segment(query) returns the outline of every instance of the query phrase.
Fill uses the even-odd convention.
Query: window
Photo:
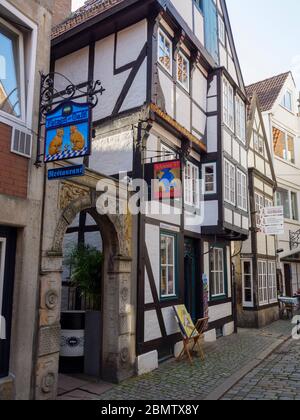
[[[217,192],[216,177],[216,163],[211,163],[213,164],[204,164],[202,167],[202,174],[204,182],[204,193],[207,194],[216,194]]]
[[[259,153],[259,154],[264,155],[264,141],[262,137],[256,132],[253,133],[254,150]]]
[[[239,139],[244,143],[246,142],[246,115],[245,104],[242,99],[238,96],[236,98],[236,134]]]
[[[275,127],[273,127],[273,144],[274,152],[276,156],[289,162],[294,164],[295,162],[295,154],[294,141],[294,137],[290,135]]]
[[[210,258],[210,274],[211,272],[210,289],[212,298],[220,297],[226,295],[225,286],[224,260],[224,252],[223,248],[214,248],[211,253]]]
[[[23,97],[24,91],[24,70],[25,66],[24,55],[23,36],[17,29],[10,25],[0,18],[0,70],[0,111],[17,118],[21,118],[24,117]]]
[[[269,199],[270,198],[265,198],[265,205],[266,209],[268,207],[273,207],[273,204],[274,206],[273,200]]]
[[[225,159],[224,163],[225,169],[224,189],[225,201],[229,203],[229,204],[236,205],[235,192],[235,166]]]
[[[190,162],[187,162],[184,173],[185,185],[185,203],[190,206],[199,207],[200,193],[199,170],[199,168]]]
[[[244,173],[239,170],[237,170],[237,206],[242,210],[247,211],[248,209],[248,202],[247,195],[248,197],[247,181],[247,177]]]
[[[224,46],[225,46],[226,42],[226,38],[225,25],[223,20],[221,16],[219,16],[218,19],[219,37],[219,39]]]
[[[289,111],[292,112],[293,110],[293,99],[292,92],[290,91],[286,91],[286,92],[282,99],[281,105]]]
[[[292,220],[298,221],[299,220],[298,211],[298,204],[297,193],[291,192],[291,208]]]
[[[274,303],[277,302],[278,298],[277,293],[277,287],[276,268],[276,263],[274,262],[268,262],[268,276],[269,282],[268,280],[269,288],[269,297],[270,303]]]
[[[212,56],[216,63],[219,63],[219,53],[218,30],[218,14],[216,5],[214,0],[202,0],[202,5],[201,7],[203,11],[204,18],[205,40],[205,47],[208,52]]]
[[[276,193],[276,205],[279,206],[283,206],[284,210],[284,217],[287,219],[291,219],[297,221],[299,220],[298,203],[298,197],[297,193],[288,191],[283,189],[278,189]]]
[[[233,132],[234,130],[234,93],[233,88],[225,78],[223,81],[223,87],[224,91],[223,98],[223,104],[224,122]]]
[[[253,307],[253,278],[252,261],[250,260],[243,260],[242,263],[242,267],[243,289],[243,306],[246,307]]]
[[[256,227],[259,228],[261,227],[261,211],[264,207],[264,200],[263,196],[257,193],[255,193],[255,202],[256,220]]]
[[[188,92],[189,90],[189,85],[190,69],[190,65],[188,60],[183,54],[179,52],[177,58],[177,80]]]
[[[265,305],[269,303],[268,290],[268,279],[267,262],[265,261],[258,261],[258,276],[259,296],[259,304],[261,305]]]
[[[167,298],[176,296],[176,236],[171,234],[161,233],[160,246],[161,272],[161,287],[160,285],[161,293],[161,298]]]
[[[175,159],[175,154],[174,150],[173,150],[169,147],[164,144],[161,144],[161,160],[162,162],[166,161],[170,161]]]
[[[172,72],[172,44],[169,38],[164,34],[162,30],[159,30],[158,54],[158,59],[160,64],[171,74]]]

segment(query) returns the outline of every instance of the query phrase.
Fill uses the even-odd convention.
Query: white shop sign
[[[268,207],[261,209],[260,217],[261,219],[261,232],[267,235],[280,235],[284,234],[284,211],[283,206],[278,206],[276,207]]]

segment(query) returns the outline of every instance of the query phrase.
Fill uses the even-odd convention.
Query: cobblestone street
[[[178,363],[174,360],[161,364],[157,371],[141,377],[131,379],[119,385],[113,386],[106,391],[100,386],[101,392],[92,391],[83,386],[61,394],[59,399],[134,400],[192,400],[219,399],[242,377],[248,373],[253,365],[254,370],[223,398],[227,399],[260,398],[260,397],[293,398],[300,394],[300,369],[297,365],[300,360],[300,343],[290,341],[284,344],[291,335],[292,327],[291,323],[287,321],[279,321],[262,330],[240,330],[239,334],[220,339],[215,343],[206,346],[206,359],[203,363],[198,358],[192,366],[187,362]],[[262,361],[270,355],[266,361]],[[255,387],[259,384],[259,388]]]
[[[242,380],[229,392],[224,396],[223,400],[300,400],[300,341],[291,340],[282,346],[272,354],[255,369]]]

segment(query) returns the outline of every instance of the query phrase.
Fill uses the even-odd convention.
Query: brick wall
[[[4,124],[0,123],[0,194],[3,194],[22,198],[26,198],[27,196],[28,169],[29,161],[28,159],[10,152],[11,148],[11,142],[12,128]]]
[[[72,0],[55,0],[54,5],[54,10],[53,14],[52,25],[53,27],[57,25],[67,18],[71,13],[72,7]]]

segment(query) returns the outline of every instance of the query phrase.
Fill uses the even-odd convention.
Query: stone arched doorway
[[[102,353],[102,379],[112,382],[119,382],[134,374],[135,352],[134,332],[132,330],[134,312],[132,305],[132,221],[130,215],[99,215],[96,209],[96,193],[94,188],[81,189],[75,186],[80,193],[69,197],[64,208],[60,209],[58,214],[53,235],[49,235],[48,240],[50,247],[42,253],[40,288],[39,321],[37,339],[37,359],[35,375],[35,399],[55,399],[57,394],[58,373],[60,344],[60,308],[62,285],[63,243],[65,234],[69,226],[81,211],[88,211],[96,222],[103,238],[104,264],[103,288]],[[45,217],[56,209],[50,202],[45,211]],[[69,189],[70,184],[66,184]]]

